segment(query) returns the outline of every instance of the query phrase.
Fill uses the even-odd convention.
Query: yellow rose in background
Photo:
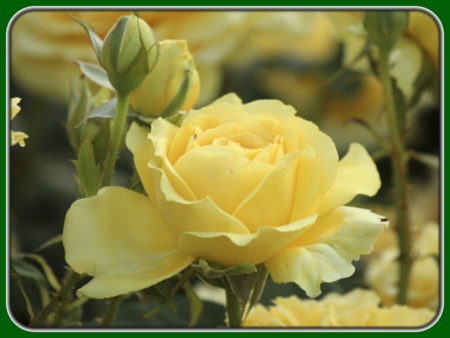
[[[188,47],[185,41],[173,40],[165,40],[160,42],[160,55],[159,60],[152,72],[147,76],[141,86],[132,93],[130,97],[130,105],[134,111],[146,116],[157,117],[162,116],[167,117],[171,116],[180,110],[189,111],[195,104],[198,98],[200,91],[200,80],[192,56],[189,52]],[[169,106],[173,102],[175,98],[177,101],[171,110]]]
[[[411,267],[407,304],[413,308],[427,307],[433,310],[437,310],[439,306],[439,283],[440,275],[437,257],[439,254],[439,229],[438,224],[433,221],[421,227],[419,234],[413,239],[414,247],[412,251],[413,257],[413,263]],[[389,234],[390,241],[384,241],[383,249],[379,248],[375,254],[368,257],[368,264],[365,276],[368,284],[380,295],[384,306],[389,306],[395,304],[398,293],[398,274],[399,264],[398,260],[399,254],[397,234],[390,230],[383,235]]]
[[[259,304],[254,307],[250,312],[243,325],[245,328],[250,326],[257,327],[418,327],[428,324],[436,314],[427,308],[415,309],[405,306],[396,306],[389,308],[380,308],[378,304],[380,300],[379,296],[373,291],[359,289],[355,289],[344,295],[336,293],[330,293],[320,300],[303,300],[293,296],[286,298],[277,298],[272,302],[276,305],[267,308]]]
[[[19,16],[12,25],[11,35],[11,53],[12,77],[22,87],[36,94],[67,102],[70,91],[70,79],[76,79],[80,74],[79,67],[73,64],[74,60],[97,63],[97,59],[88,38],[84,35],[81,27],[62,11],[27,11]],[[159,40],[170,39],[186,40],[194,59],[203,84],[200,101],[212,101],[220,88],[222,79],[221,70],[223,63],[233,51],[245,33],[244,24],[247,12],[203,11],[139,11],[140,17],[150,25]],[[90,24],[102,39],[120,17],[131,13],[123,11],[80,11],[70,13],[77,18]]]
[[[352,275],[355,269],[351,262],[371,251],[378,235],[388,223],[368,210],[342,206],[359,194],[374,195],[380,187],[379,175],[371,158],[360,144],[352,144],[346,156],[339,161],[334,143],[312,123],[295,116],[295,109],[276,100],[262,100],[244,104],[235,94],[229,94],[202,109],[190,111],[180,128],[160,118],[153,123],[150,131],[133,123],[127,135],[126,144],[133,154],[136,167],[148,197],[123,188],[107,187],[100,190],[97,196],[76,201],[67,213],[63,235],[67,261],[76,272],[89,274],[95,278],[77,292],[92,298],[110,297],[142,289],[174,275],[198,258],[227,266],[264,263],[276,283],[296,282],[312,298],[320,294],[320,283],[333,281]]]
[[[21,132],[16,132],[11,130],[11,145],[14,145],[18,143],[21,147],[24,147],[25,145],[24,139],[29,137],[25,133]],[[12,98],[11,101],[11,121],[20,111],[20,106],[18,105],[21,100],[20,98]]]

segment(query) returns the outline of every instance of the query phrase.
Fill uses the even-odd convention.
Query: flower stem
[[[231,327],[240,327],[241,325],[242,312],[243,310],[241,305],[239,301],[229,288],[226,288],[226,309],[228,317],[228,326]]]
[[[126,116],[128,110],[128,106],[130,94],[123,94],[117,93],[117,102],[111,137],[109,142],[108,149],[106,156],[102,178],[100,184],[100,188],[102,187],[111,185],[112,178],[115,164],[119,150],[123,135]]]
[[[392,144],[391,150],[392,160],[392,166],[396,213],[397,220],[400,255],[399,259],[400,267],[399,271],[398,296],[398,302],[401,306],[407,303],[407,296],[411,266],[412,262],[410,254],[411,250],[410,225],[408,210],[407,182],[408,178],[407,154],[405,150],[403,141],[400,136],[398,124],[392,82],[389,72],[389,51],[380,51],[380,73],[383,87],[387,113],[390,137]]]
[[[72,289],[77,282],[84,276],[72,271],[65,282],[57,293],[53,297],[48,304],[44,307],[42,311],[31,320],[30,325],[32,327],[37,327],[41,326],[45,319],[51,314],[54,309],[66,296]]]
[[[110,327],[113,322],[118,311],[123,301],[126,297],[123,295],[119,296],[118,296],[111,298],[106,309],[105,314],[101,321],[100,326],[103,327]]]

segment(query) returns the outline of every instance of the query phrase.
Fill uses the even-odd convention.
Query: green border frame
[[[7,60],[8,26],[10,21],[18,11],[30,6],[47,7],[62,7],[61,1],[47,0],[40,5],[28,0],[20,0],[6,3],[0,12],[1,22],[5,32],[3,43],[6,51],[0,55],[3,66],[2,71],[4,76],[5,95],[1,102],[7,110],[9,98],[7,94],[9,83],[7,76]],[[4,333],[18,337],[29,336],[30,332],[18,327],[9,317],[6,306],[7,301],[6,286],[6,279],[9,274],[6,270],[7,247],[2,255],[2,266],[5,273],[2,277],[0,282],[2,287],[1,301],[4,305],[0,313],[0,324]],[[413,5],[404,1],[396,1],[395,6],[407,6],[422,7],[434,12],[441,22],[443,30],[447,27],[450,15],[445,7],[435,0],[431,0],[421,5],[417,4]],[[1,185],[5,193],[5,208],[1,212],[2,218],[5,222],[5,230],[2,243],[6,243],[6,228],[9,222],[6,218],[7,202],[7,164],[8,148],[5,144],[1,149],[1,158],[5,160],[5,165],[1,169],[4,179],[1,180]],[[441,318],[431,327],[424,331],[416,333],[423,337],[435,335],[445,330],[447,321],[450,317],[444,307]],[[69,0],[63,6],[90,7],[103,7],[120,6],[124,3],[116,0],[92,3],[91,1],[77,1]],[[443,92],[441,119],[442,124],[441,148],[442,161],[441,170],[445,169],[445,137],[446,123],[444,117],[445,99],[447,91],[442,79]],[[275,8],[301,6],[319,6],[311,1],[302,3],[284,0]],[[171,3],[164,2],[164,7],[193,6],[191,2],[171,1]],[[133,2],[133,6],[158,6],[157,3],[139,0]],[[6,133],[9,116],[5,117],[0,126],[1,130],[5,131],[4,138],[5,142],[10,135]],[[230,331],[223,333],[241,334],[268,334],[280,331],[266,332],[241,331],[235,332]],[[381,1],[377,2],[371,1],[372,6],[389,7],[394,5],[391,1]],[[445,210],[445,182],[442,178],[441,195],[442,199],[441,208]],[[344,4],[337,7],[358,6],[363,5],[360,1],[348,1]],[[170,332],[152,331],[152,335],[161,333],[170,334],[182,333],[197,334],[197,332],[175,331]],[[335,3],[328,1],[322,1],[320,5],[324,10],[331,6],[336,7]],[[258,1],[249,1],[246,6],[271,6]],[[211,6],[206,2],[197,0],[195,6]],[[311,334],[311,332],[286,331],[285,333],[296,334]],[[77,335],[86,334],[91,335],[98,332],[79,332],[72,332]],[[443,59],[441,71],[444,79],[447,71],[444,67]],[[445,217],[442,211],[441,216],[442,229],[444,227]],[[222,5],[240,7],[235,2]],[[404,332],[376,332],[384,334],[399,333]],[[445,243],[449,236],[447,233],[443,241]],[[312,332],[316,334],[325,334],[328,332]],[[342,335],[348,332],[332,332]],[[443,43],[444,49],[448,49],[443,39]],[[53,333],[48,331],[41,331],[45,334]],[[445,276],[441,280],[445,283]],[[443,261],[445,265],[445,254]],[[371,4],[364,4],[366,7]],[[444,296],[444,305],[446,300]]]

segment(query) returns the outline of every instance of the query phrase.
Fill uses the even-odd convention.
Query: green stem
[[[228,317],[228,326],[231,327],[240,327],[241,325],[242,311],[243,311],[242,307],[240,303],[236,297],[228,287],[226,290],[226,309]]]
[[[384,92],[389,128],[390,137],[392,142],[391,155],[392,153],[392,165],[396,212],[397,220],[400,255],[399,259],[400,267],[399,271],[398,296],[398,302],[401,306],[407,303],[407,296],[409,283],[409,279],[412,261],[410,256],[411,248],[410,228],[409,224],[407,186],[408,174],[407,159],[408,157],[404,147],[403,141],[400,136],[397,120],[396,108],[395,106],[394,93],[389,71],[389,51],[380,51],[380,73]]]
[[[64,284],[61,288],[53,297],[40,313],[33,318],[30,323],[30,327],[37,327],[41,326],[44,321],[52,312],[55,308],[66,296],[70,292],[74,286],[84,275],[80,275],[73,271],[69,276]]]
[[[100,189],[102,187],[111,185],[112,177],[113,176],[115,163],[117,158],[124,131],[124,129],[130,94],[123,94],[117,93],[117,102],[115,115],[113,123],[113,127],[104,166],[104,168],[100,185]]]
[[[105,314],[100,324],[101,327],[109,327],[111,326],[120,307],[120,306],[125,298],[123,295],[111,298],[106,309]]]

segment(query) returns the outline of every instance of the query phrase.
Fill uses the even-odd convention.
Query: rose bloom
[[[25,134],[26,133],[13,131],[11,129],[11,145],[14,145],[18,143],[21,147],[24,147],[25,145],[24,139],[29,137]],[[21,100],[21,98],[12,98],[11,101],[11,120],[19,113],[21,109],[19,105],[18,105]]]
[[[244,322],[243,326],[264,327],[417,327],[425,325],[431,321],[436,314],[427,308],[415,309],[405,306],[394,306],[390,308],[382,308],[378,306],[380,298],[374,291],[355,289],[344,295],[336,293],[330,293],[320,300],[303,300],[293,296],[285,298],[278,297],[272,302],[276,305],[267,308],[259,304],[252,308],[248,316]]]
[[[134,123],[126,136],[126,144],[133,154],[136,167],[148,197],[120,187],[104,187],[96,196],[76,201],[67,213],[63,234],[67,262],[77,272],[95,277],[77,292],[92,298],[111,297],[145,288],[174,275],[199,258],[227,266],[264,263],[276,283],[295,282],[312,297],[320,295],[320,282],[330,282],[352,275],[355,269],[351,262],[361,255],[370,253],[377,237],[388,223],[368,210],[343,206],[357,194],[374,195],[380,187],[379,174],[370,156],[360,144],[352,144],[346,156],[340,160],[333,142],[312,123],[295,116],[295,109],[276,100],[262,100],[244,104],[235,94],[229,94],[202,109],[190,111],[180,128],[160,118],[152,124],[151,131]]]
[[[439,306],[439,280],[440,272],[437,258],[439,254],[439,232],[438,223],[431,222],[421,227],[420,232],[413,239],[414,246],[412,251],[414,259],[411,268],[407,304],[415,308],[426,307],[436,311]],[[368,264],[366,272],[366,279],[368,284],[377,291],[381,298],[384,306],[389,306],[395,304],[398,293],[399,263],[398,236],[391,230],[383,234],[383,238],[389,235],[390,240],[384,240],[385,245],[383,249],[378,249],[375,257],[368,257]]]

